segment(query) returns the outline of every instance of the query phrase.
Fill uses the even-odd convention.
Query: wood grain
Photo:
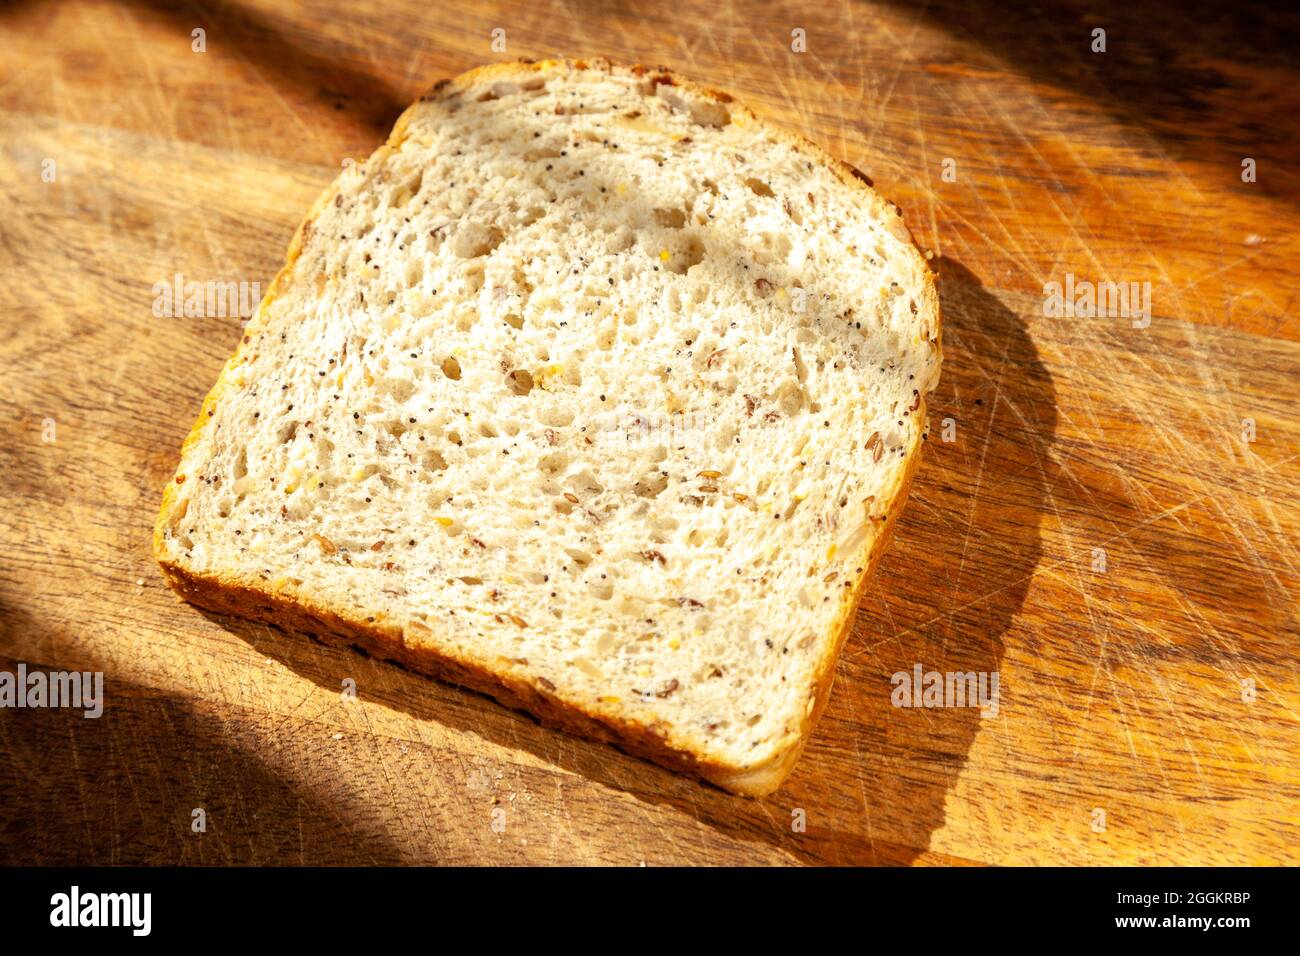
[[[1192,22],[1173,5],[967,4],[644,4],[191,3],[0,3],[0,435],[0,667],[104,670],[109,699],[98,721],[67,711],[0,711],[0,862],[73,863],[1300,863],[1300,646],[1296,596],[1300,575],[1300,326],[1295,307],[1300,200],[1294,19],[1250,3]],[[477,696],[341,650],[193,610],[167,591],[149,557],[149,525],[193,413],[239,336],[239,318],[155,318],[152,284],[172,278],[269,283],[295,225],[345,158],[367,156],[405,104],[435,80],[493,60],[558,52],[666,64],[733,94],[868,172],[935,256],[946,322],[944,379],[931,407],[933,433],[893,546],[859,613],[824,721],[787,786],[763,802],[731,797],[593,744],[554,734]],[[1151,282],[1152,323],[1044,316],[1043,284],[1069,273],[1082,280]],[[893,708],[890,675],[919,663],[939,671],[998,671],[1000,711]],[[1107,53],[1089,51],[1094,25],[1107,29]],[[193,808],[208,810],[208,833],[190,832]],[[1258,182],[1241,182],[1242,158],[1257,159]],[[807,53],[790,52],[792,29],[806,30]],[[193,28],[206,29],[207,53],[191,52]],[[343,679],[355,679],[360,700],[341,699]],[[496,27],[506,29],[506,52],[490,48]]]

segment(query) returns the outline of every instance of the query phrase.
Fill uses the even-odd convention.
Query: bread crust
[[[528,711],[548,726],[614,745],[629,753],[746,796],[764,796],[778,789],[800,756],[828,700],[839,653],[850,632],[866,586],[888,544],[918,465],[924,427],[914,431],[906,449],[904,466],[885,498],[879,530],[866,536],[857,566],[863,569],[852,588],[846,589],[824,650],[815,663],[805,715],[774,746],[770,755],[754,765],[736,766],[710,759],[704,743],[658,720],[642,721],[612,706],[565,700],[562,694],[513,669],[507,660],[489,661],[430,647],[415,631],[325,603],[261,578],[229,573],[197,574],[171,559],[165,541],[187,472],[189,453],[202,436],[234,370],[267,322],[268,308],[288,282],[307,235],[321,210],[340,190],[341,176],[321,195],[290,241],[285,263],[244,332],[240,344],[202,404],[197,420],[184,442],[176,475],[165,489],[153,537],[154,554],[169,584],[186,600],[210,611],[261,621],[289,631],[310,634],[330,643],[354,644],[377,658],[395,661],[415,671],[487,694],[507,706]],[[664,67],[620,66],[601,58],[507,62],[480,67],[439,83],[399,117],[389,137],[370,159],[381,158],[404,141],[410,117],[421,101],[443,98],[488,81],[515,80],[540,72],[587,70],[624,73],[726,104],[733,123],[759,125],[818,164],[832,169],[843,183],[862,192],[893,233],[915,249],[926,283],[921,293],[935,318],[930,346],[941,363],[941,317],[935,277],[905,226],[897,207],[876,193],[866,176],[804,138],[770,127],[727,93],[700,86]],[[913,421],[926,421],[925,397],[921,395]]]

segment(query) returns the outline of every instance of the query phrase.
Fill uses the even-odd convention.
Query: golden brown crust
[[[906,450],[906,463],[885,500],[881,530],[864,540],[858,579],[842,600],[829,642],[815,665],[809,706],[798,727],[789,728],[771,756],[754,766],[737,767],[708,759],[703,746],[660,722],[636,720],[615,709],[564,699],[534,677],[514,672],[503,662],[483,661],[424,645],[418,632],[321,604],[306,594],[292,593],[268,581],[218,573],[202,576],[180,566],[169,557],[164,538],[186,476],[187,453],[200,440],[230,376],[265,325],[268,308],[289,278],[316,216],[340,189],[341,176],[323,193],[290,242],[285,265],[277,274],[236,350],[203,403],[198,419],[185,441],[177,474],[166,487],[154,533],[154,553],[170,585],[185,599],[208,610],[262,621],[279,627],[361,647],[375,657],[396,661],[414,670],[488,694],[505,705],[530,712],[547,725],[615,745],[628,752],[743,795],[760,796],[776,791],[795,764],[827,702],[840,649],[851,631],[856,610],[870,578],[889,541],[920,458],[922,428],[916,429]],[[704,88],[661,67],[618,67],[603,58],[591,61],[553,60],[491,64],[438,83],[419,101],[448,97],[475,84],[537,72],[574,69],[619,70],[726,104],[732,122],[762,124],[756,115],[725,92]],[[799,136],[766,128],[815,162],[830,167],[845,184],[864,193],[879,213],[893,215],[890,226],[895,235],[916,247],[895,206],[877,195],[866,176]],[[920,262],[929,281],[923,293],[935,316],[931,347],[941,356],[941,320],[934,278],[918,248]],[[415,103],[397,121],[386,143],[370,159],[380,158],[401,144]],[[925,422],[924,396],[912,421]]]
[[[187,601],[213,612],[261,621],[292,632],[310,635],[328,643],[343,643],[359,647],[375,658],[397,662],[415,671],[492,696],[506,706],[527,711],[549,726],[607,743],[680,772],[718,782],[731,769],[704,761],[665,744],[663,729],[629,721],[614,724],[598,715],[585,713],[526,680],[501,669],[492,669],[473,659],[457,658],[415,645],[399,626],[366,621],[299,596],[290,596],[257,586],[254,582],[237,582],[225,575],[205,576],[193,574],[171,561],[159,560],[168,583]]]

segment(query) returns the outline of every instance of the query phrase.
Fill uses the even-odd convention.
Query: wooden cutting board
[[[0,655],[0,666],[104,671],[107,709],[96,721],[68,711],[0,711],[0,862],[68,863],[1300,863],[1300,696],[1297,601],[1300,572],[1300,334],[1295,281],[1300,203],[1294,20],[1247,5],[1189,24],[1170,2],[1101,15],[1093,4],[930,3],[749,5],[683,0],[655,11],[644,4],[331,2],[305,10],[264,0],[180,5],[72,0],[0,4]],[[946,359],[922,466],[898,534],[858,614],[826,715],[787,786],[763,802],[731,797],[599,746],[550,732],[486,699],[363,657],[185,606],[163,584],[149,556],[153,512],[199,403],[240,334],[239,318],[156,318],[155,282],[270,282],[298,220],[345,160],[366,157],[404,106],[435,80],[487,61],[559,53],[665,64],[732,93],[862,169],[899,205],[941,277]],[[891,706],[892,674],[923,670],[998,673],[999,712]],[[1071,281],[1149,283],[1150,319],[1046,315],[1044,287]],[[192,832],[194,809],[206,811],[207,832]]]

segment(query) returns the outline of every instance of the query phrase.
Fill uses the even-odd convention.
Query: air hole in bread
[[[463,278],[463,287],[465,294],[470,295],[476,294],[483,287],[484,281],[484,271],[481,264],[476,264],[465,271]]]
[[[541,147],[528,150],[522,154],[522,158],[526,161],[533,162],[556,159],[560,157],[561,152],[558,148],[550,147]]]
[[[423,170],[417,170],[413,176],[395,190],[391,201],[392,207],[399,208],[406,206],[418,193],[421,187],[423,178]]]
[[[606,240],[605,246],[608,253],[613,254],[621,253],[631,249],[635,241],[635,236],[629,227],[621,225],[613,229]],[[629,275],[625,270],[624,277],[628,279]]]
[[[415,391],[415,383],[409,380],[389,377],[383,380],[383,390],[398,404],[403,404],[411,398]]]
[[[599,349],[607,351],[613,348],[617,337],[618,331],[617,318],[610,318],[603,321],[596,335],[596,344]]]
[[[720,127],[728,125],[731,121],[731,115],[729,110],[721,104],[716,102],[693,100],[690,109],[693,120],[700,125],[714,127]]]
[[[661,227],[673,229],[680,229],[684,227],[686,219],[686,213],[680,208],[667,209],[657,208],[652,211],[655,222]]]
[[[504,239],[504,232],[498,227],[477,222],[468,222],[462,224],[456,231],[452,244],[454,253],[463,258],[475,258],[485,256],[496,248]]]
[[[667,476],[660,474],[656,474],[639,479],[634,483],[635,494],[639,497],[652,499],[658,497],[666,488],[668,484]]]
[[[556,451],[542,457],[537,464],[539,468],[544,474],[556,475],[568,468],[571,458],[570,454],[565,451]]]
[[[677,253],[668,260],[666,266],[669,271],[678,274],[684,274],[692,267],[702,262],[705,257],[705,249],[703,241],[697,236],[692,235],[688,237]]]
[[[518,396],[526,396],[531,392],[534,386],[534,381],[532,376],[527,370],[517,369],[510,372],[507,376],[507,383],[511,392]]]
[[[573,548],[565,548],[564,551],[577,565],[584,567],[591,564],[595,557],[591,553],[584,550]]]
[[[792,244],[789,238],[783,234],[766,231],[761,231],[754,236],[749,245],[756,262],[763,265],[782,265],[786,263],[792,249]]]

